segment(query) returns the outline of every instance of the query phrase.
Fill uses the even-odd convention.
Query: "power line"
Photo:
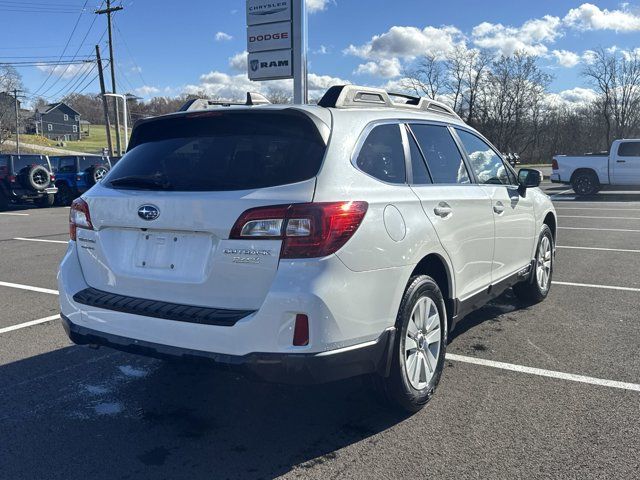
[[[77,56],[80,50],[84,45],[87,38],[93,27],[95,23],[96,17],[94,17],[91,23],[80,44],[76,50],[74,54],[74,58]],[[52,84],[45,90],[41,92],[41,96],[45,94],[53,88],[61,79],[65,75],[69,68],[68,65],[64,70]],[[85,5],[87,3],[85,0]]]
[[[59,65],[67,66],[92,62],[93,60],[82,59],[84,60],[78,60],[60,61],[62,62],[54,61],[31,61],[9,62],[0,62],[0,66],[24,67],[43,66],[61,66]]]
[[[75,23],[71,33],[68,38],[64,48],[60,56],[59,60],[61,60],[64,55],[75,32],[77,28],[82,17],[83,12],[81,12],[78,16]],[[34,91],[34,95],[38,93],[45,85],[51,77],[53,73],[54,69],[52,69],[49,74],[41,85]],[[85,0],[83,7],[83,11],[89,1]]]
[[[114,20],[114,25],[119,35],[119,37],[122,41],[129,56],[141,80],[143,85],[146,85],[146,82],[142,75],[142,69],[140,68],[132,54],[124,35],[122,33],[117,24]]]

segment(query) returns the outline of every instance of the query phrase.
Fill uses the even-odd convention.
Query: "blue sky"
[[[309,18],[310,84],[317,97],[330,84],[342,81],[393,87],[401,80],[401,71],[426,52],[438,55],[457,44],[470,48],[485,47],[497,53],[510,53],[518,47],[538,56],[542,67],[554,76],[552,90],[571,100],[589,94],[580,71],[589,58],[589,50],[601,47],[630,51],[640,47],[640,2],[543,0],[534,1],[496,0],[449,0],[445,2],[426,0],[307,0],[311,11]],[[228,97],[238,95],[247,89],[288,88],[288,82],[264,82],[259,85],[249,82],[244,73],[245,27],[244,0],[184,0],[180,2],[160,0],[113,0],[116,5],[121,3],[125,9],[115,15],[116,72],[119,77],[119,89],[144,96],[169,95],[202,89],[212,94]],[[64,55],[93,54],[93,45],[101,38],[103,56],[107,56],[104,15],[98,18],[92,13],[101,0],[88,0],[85,14],[77,15],[85,0],[50,0],[42,12],[44,0],[0,1],[0,62],[19,61],[18,56],[53,60],[60,55],[78,17],[80,21]],[[96,92],[99,86],[87,72],[89,66],[55,68],[49,77],[50,67],[20,67],[27,90],[32,93],[43,93],[51,99],[72,91]]]

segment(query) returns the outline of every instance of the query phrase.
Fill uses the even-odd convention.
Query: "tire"
[[[57,186],[59,190],[55,196],[55,201],[57,205],[64,206],[70,206],[75,197],[70,187],[64,182],[60,182]]]
[[[41,208],[45,208],[53,206],[55,202],[55,195],[53,194],[46,194],[46,195],[36,200],[36,205]]]
[[[544,300],[547,296],[550,290],[552,280],[554,259],[554,240],[550,229],[545,223],[541,232],[536,250],[533,270],[529,279],[513,286],[514,293],[519,300],[527,304],[535,304]]]
[[[441,377],[444,364],[447,339],[447,320],[445,303],[441,291],[433,279],[425,275],[418,275],[410,279],[400,305],[396,322],[396,332],[392,354],[390,374],[387,378],[380,378],[380,382],[386,398],[409,413],[414,413],[422,409],[432,397]]]
[[[30,168],[27,174],[27,180],[29,184],[29,187],[37,191],[41,191],[48,187],[50,183],[51,179],[51,175],[47,169],[39,165],[35,165]]]
[[[108,169],[103,166],[95,166],[90,168],[88,177],[90,185],[94,185],[100,182],[104,176],[108,173]]]
[[[596,175],[592,172],[582,172],[576,173],[572,179],[571,184],[574,191],[577,195],[593,195],[597,193],[600,189],[599,181]]]

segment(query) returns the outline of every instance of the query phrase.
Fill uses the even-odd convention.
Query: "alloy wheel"
[[[405,367],[408,380],[414,389],[421,390],[428,385],[436,370],[441,346],[441,327],[440,314],[435,303],[430,297],[425,296],[418,299],[411,313],[405,339]]]
[[[551,274],[552,258],[551,243],[548,236],[544,236],[541,241],[536,261],[536,277],[539,287],[543,292],[547,290],[549,286],[549,282]]]

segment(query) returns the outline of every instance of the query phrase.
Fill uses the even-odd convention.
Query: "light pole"
[[[128,144],[128,122],[127,103],[127,99],[126,95],[119,94],[115,93],[104,93],[103,96],[113,97],[122,99],[124,107],[123,106],[124,122],[124,151],[126,152]],[[119,156],[123,154],[120,150],[118,153]]]

